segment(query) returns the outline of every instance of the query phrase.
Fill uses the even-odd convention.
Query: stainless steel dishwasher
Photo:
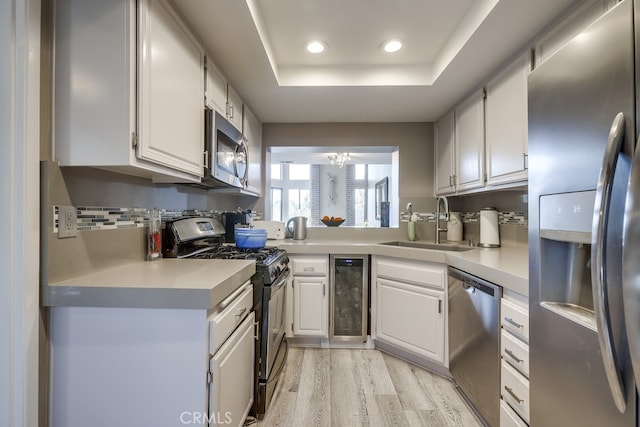
[[[500,300],[502,296],[502,288],[496,285],[457,269],[448,267],[448,297],[449,369],[462,394],[472,405],[478,414],[489,426],[499,426],[500,379]]]

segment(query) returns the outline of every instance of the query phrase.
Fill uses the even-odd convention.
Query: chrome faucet
[[[445,202],[444,203],[444,211],[445,221],[449,221],[449,210],[448,201],[445,196],[439,196],[437,199],[436,212],[436,216],[435,239],[435,243],[438,244],[440,243],[440,232],[446,232],[448,228],[440,228],[440,220],[441,210],[440,212],[441,201]]]

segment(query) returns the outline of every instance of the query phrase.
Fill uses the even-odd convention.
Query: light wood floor
[[[452,382],[399,359],[376,350],[290,348],[286,367],[266,416],[259,426],[346,426],[459,426],[470,427],[481,426],[455,390]]]

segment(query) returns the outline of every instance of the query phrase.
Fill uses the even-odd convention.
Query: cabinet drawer
[[[236,328],[252,310],[253,302],[253,289],[250,281],[247,281],[241,288],[241,293],[234,298],[231,295],[231,301],[228,301],[228,305],[225,305],[226,300],[221,303],[220,311],[214,315],[210,322],[210,352],[213,354],[220,347]]]
[[[528,423],[529,421],[530,408],[529,393],[529,382],[523,375],[518,372],[511,366],[503,360],[502,362],[501,377],[501,394],[504,400]]]
[[[378,259],[376,266],[376,272],[377,276],[411,283],[426,285],[440,289],[443,289],[446,282],[446,269],[441,265],[424,262],[420,263],[416,262],[412,262],[396,259]]]
[[[316,276],[321,275],[328,275],[328,257],[303,257],[295,258],[291,258],[292,271],[294,275],[312,275]]]
[[[525,308],[513,302],[503,298],[501,301],[501,325],[510,332],[528,342],[529,338],[529,322],[528,309]]]
[[[501,399],[500,402],[500,427],[527,427],[527,425],[513,410],[505,401]]]
[[[503,329],[501,333],[501,354],[504,360],[521,372],[524,376],[529,377],[529,350],[528,345]]]

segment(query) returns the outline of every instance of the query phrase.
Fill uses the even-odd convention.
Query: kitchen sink
[[[389,246],[406,247],[422,249],[427,249],[449,251],[465,251],[469,250],[474,249],[473,247],[457,245],[447,244],[439,244],[418,242],[402,241],[393,241],[389,242],[384,242],[380,244]]]

